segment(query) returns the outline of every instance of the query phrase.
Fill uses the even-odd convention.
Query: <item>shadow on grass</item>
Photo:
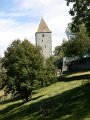
[[[14,110],[13,109],[18,107],[22,105],[24,103],[22,102],[17,102],[19,103],[14,103],[10,105],[8,105],[5,109],[0,111],[0,115],[3,114],[4,114],[10,111],[10,110]]]
[[[83,79],[90,80],[90,75],[89,74],[85,74],[85,75],[74,76],[70,77],[65,77],[68,75],[63,75],[58,78],[58,81],[62,81],[67,82],[77,80],[82,80]]]
[[[2,114],[1,120],[81,120],[90,115],[90,85],[88,84],[66,91],[61,94],[57,95],[56,96],[41,100],[41,101],[30,104],[28,102],[28,106],[27,104],[24,104],[20,106],[19,107],[17,106],[21,104],[19,103],[13,108],[17,108],[16,109],[15,111],[12,111],[13,107],[9,108],[10,107],[8,107],[3,110],[3,115],[1,112],[0,114]],[[13,106],[12,104],[11,106]],[[5,115],[4,113],[5,111]]]

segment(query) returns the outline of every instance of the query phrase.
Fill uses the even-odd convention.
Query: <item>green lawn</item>
[[[45,87],[41,89],[34,91],[33,96],[33,100],[23,104],[21,100],[8,100],[1,103],[0,104],[0,120],[90,120],[90,85],[87,84],[87,80],[90,79],[90,72],[84,72],[82,73],[78,73],[70,74],[62,76],[59,78],[59,82],[56,83],[51,85],[52,86]]]

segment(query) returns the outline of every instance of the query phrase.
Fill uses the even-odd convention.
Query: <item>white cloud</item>
[[[67,26],[67,22],[68,24],[71,20],[70,21],[71,17],[69,15],[68,10],[69,12],[69,8],[66,5],[66,1],[58,0],[21,0],[20,3],[17,2],[18,6],[19,5],[20,9],[25,10],[31,10],[33,9],[36,13],[34,14],[38,13],[38,16],[43,16],[45,18],[46,22],[51,29],[52,33],[53,31],[53,41],[55,41],[56,46],[57,44],[58,46],[58,42],[59,41],[59,44],[60,44],[62,40],[62,36],[65,37],[66,37],[65,35],[65,31]],[[56,38],[56,40],[54,40],[54,38]],[[61,40],[57,40],[59,39],[58,38],[60,39]]]
[[[30,9],[34,8],[33,9],[37,8],[37,9],[42,7],[43,9],[43,6],[47,6],[53,3],[55,3],[55,1],[53,0],[18,0],[20,1],[16,0],[13,0],[15,4],[16,4],[22,9],[28,9],[32,8]],[[58,0],[56,0],[56,1],[57,1]]]
[[[3,55],[4,49],[5,51],[7,47],[12,41],[13,40],[19,38],[23,40],[25,37],[31,41],[33,43],[35,43],[35,33],[39,24],[40,20],[39,22],[38,18],[41,18],[39,17],[43,16],[47,24],[51,30],[52,32],[53,50],[54,48],[54,47],[61,44],[63,38],[66,37],[65,34],[65,30],[67,26],[67,23],[69,23],[71,18],[68,13],[69,9],[66,5],[66,2],[61,0],[13,0],[14,4],[15,6],[16,4],[16,13],[15,11],[10,13],[10,12],[6,14],[6,12],[0,12],[0,16],[9,16],[9,18],[7,20],[6,18],[0,19],[0,54]],[[15,18],[10,18],[10,16],[13,17],[27,16],[26,15],[31,17],[33,22],[31,22],[31,19],[29,23],[23,23],[19,21],[16,21]],[[33,20],[33,15],[38,21],[36,23],[35,21],[37,20]]]
[[[35,43],[34,38],[35,35],[34,35],[36,28],[35,30],[36,26],[34,23],[27,23],[23,24],[23,25],[16,22],[10,19],[5,20],[1,19],[3,20],[0,20],[0,25],[2,29],[0,29],[0,55],[3,56],[3,52],[5,51],[9,44],[11,44],[12,41],[19,38],[20,40],[24,40],[22,39],[26,38],[32,42],[34,44]]]

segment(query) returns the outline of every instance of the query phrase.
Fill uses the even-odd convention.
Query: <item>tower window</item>
[[[46,49],[46,44],[45,47]]]
[[[42,37],[44,37],[44,34],[42,34]]]
[[[43,43],[43,40],[42,41]]]

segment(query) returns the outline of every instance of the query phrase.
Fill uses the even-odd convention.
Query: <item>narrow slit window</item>
[[[42,37],[44,37],[44,34],[42,34]]]
[[[42,41],[43,43],[43,40]]]

